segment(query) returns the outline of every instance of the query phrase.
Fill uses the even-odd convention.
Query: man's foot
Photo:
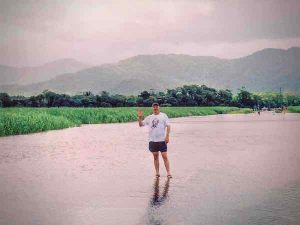
[[[168,176],[167,174],[167,178],[172,178],[172,175],[170,173]]]

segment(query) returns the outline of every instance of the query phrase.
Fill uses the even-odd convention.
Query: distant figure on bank
[[[285,115],[288,110],[286,106],[284,106],[282,110],[283,114],[283,121],[285,119]]]
[[[257,109],[258,115],[260,115],[260,108]]]
[[[154,164],[156,172],[156,177],[160,177],[159,168],[159,151],[161,153],[167,173],[167,178],[172,178],[170,171],[170,165],[167,154],[167,145],[169,141],[170,127],[169,119],[165,113],[160,112],[160,108],[158,103],[153,103],[152,106],[153,114],[149,115],[143,121],[143,111],[139,110],[137,112],[138,118],[138,122],[140,127],[145,126],[145,125],[149,127],[149,150],[152,152],[154,160]]]

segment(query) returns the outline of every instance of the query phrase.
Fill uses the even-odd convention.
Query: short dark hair
[[[159,103],[155,102],[152,104],[152,107],[157,106],[159,106]]]

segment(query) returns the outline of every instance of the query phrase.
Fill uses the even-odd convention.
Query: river
[[[147,128],[139,128],[137,123],[86,125],[79,127],[26,135],[0,137],[0,225],[7,225],[133,225],[207,225],[261,225],[290,225],[300,224],[300,114],[275,114],[268,112],[263,112],[260,117],[256,114],[238,115],[223,115],[179,118],[171,119],[171,133],[168,151],[173,178],[168,180],[161,160],[161,178],[155,180],[152,156],[147,149]]]

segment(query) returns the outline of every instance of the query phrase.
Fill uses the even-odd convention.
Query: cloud
[[[48,60],[67,57],[87,58],[95,63],[115,61],[121,57],[133,54],[150,54],[154,52],[162,53],[179,52],[189,54],[193,53],[197,55],[207,54],[225,57],[234,57],[232,52],[241,53],[249,50],[249,42],[253,47],[257,42],[257,48],[262,47],[261,42],[267,47],[269,42],[277,46],[281,41],[285,47],[288,42],[299,45],[300,31],[299,23],[300,19],[300,2],[296,0],[285,1],[281,0],[245,0],[241,1],[231,0],[221,1],[213,0],[209,1],[159,0],[115,0],[109,1],[87,0],[51,0],[33,1],[1,0],[0,5],[0,49],[3,53],[0,57],[0,63],[17,64],[37,64]],[[233,50],[223,52],[222,48]],[[234,46],[238,46],[240,50],[234,50]]]

